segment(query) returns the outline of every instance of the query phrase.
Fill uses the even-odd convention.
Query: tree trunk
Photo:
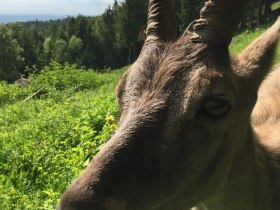
[[[271,0],[266,0],[265,3],[265,13],[266,19],[271,13],[271,2],[272,4]]]
[[[130,43],[128,50],[128,64],[131,64],[132,62],[132,48],[133,48],[131,44]]]
[[[258,24],[259,26],[262,21],[263,8],[264,0],[260,0],[258,8]]]
[[[246,11],[242,18],[240,26],[240,28],[246,28],[247,17],[247,13]]]
[[[251,15],[250,18],[250,27],[253,27],[254,23],[254,14],[255,8],[255,4],[252,4],[250,15]]]

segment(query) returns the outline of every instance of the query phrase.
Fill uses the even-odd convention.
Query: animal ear
[[[235,69],[236,73],[244,78],[246,78],[246,82],[250,82],[250,84],[255,83],[258,89],[260,84],[269,72],[270,68],[273,63],[273,60],[278,41],[280,29],[280,19],[279,17],[275,24],[265,32],[237,56],[238,67]]]

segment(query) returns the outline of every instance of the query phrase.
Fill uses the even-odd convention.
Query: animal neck
[[[274,192],[273,187],[271,184],[271,179],[269,169],[265,152],[258,142],[252,130],[250,130],[247,135],[247,139],[244,139],[246,142],[232,163],[232,166],[228,175],[228,180],[225,185],[223,189],[218,193],[213,195],[209,200],[205,202],[207,209],[211,210],[226,209],[230,210],[241,209],[268,210],[272,210],[277,208],[274,206],[273,199]]]

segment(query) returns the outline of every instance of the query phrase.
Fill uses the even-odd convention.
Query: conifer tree
[[[0,80],[5,80],[9,82],[12,82],[20,77],[20,75],[18,69],[22,65],[23,61],[23,59],[21,56],[22,49],[19,45],[17,40],[14,37],[12,32],[8,27],[4,25],[0,25],[0,76]]]

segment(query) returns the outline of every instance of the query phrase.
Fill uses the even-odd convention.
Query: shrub
[[[2,107],[0,113],[0,209],[54,209],[63,191],[79,174],[89,163],[92,158],[99,150],[116,128],[117,109],[113,89],[122,71],[112,73],[100,74],[82,69],[76,70],[74,66],[52,64],[51,66],[45,67],[40,75],[31,75],[30,80],[30,86],[23,88],[18,87],[14,84],[0,83],[0,99]]]

